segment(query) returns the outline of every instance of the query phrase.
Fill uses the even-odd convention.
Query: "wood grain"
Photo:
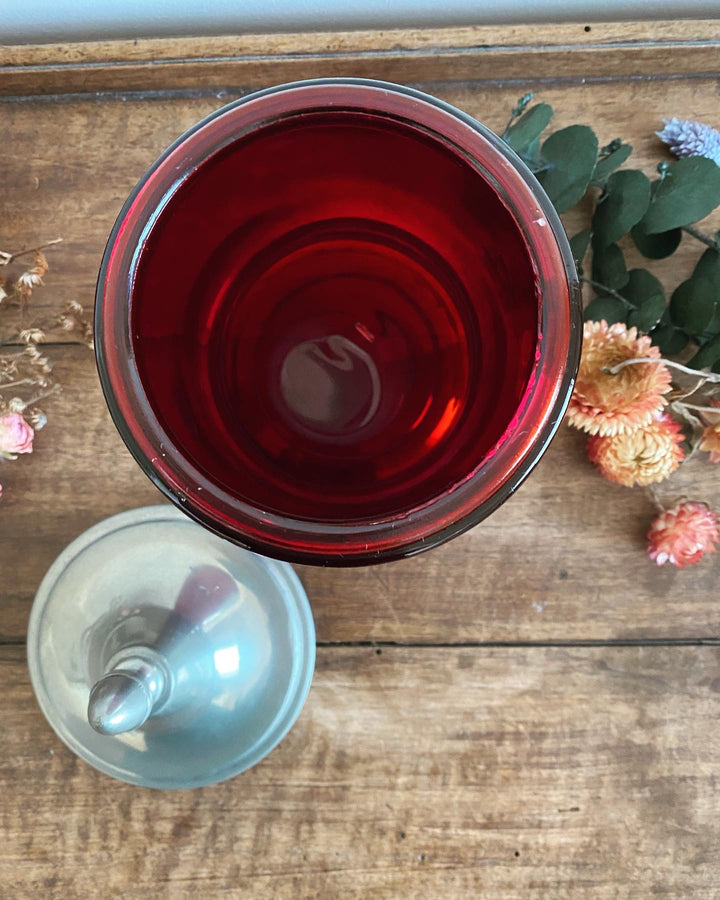
[[[534,474],[498,512],[464,536],[419,557],[382,566],[348,570],[298,568],[312,602],[320,641],[362,641],[433,642],[600,640],[627,638],[710,638],[720,636],[720,609],[717,602],[718,561],[714,558],[684,572],[652,565],[645,555],[643,536],[654,513],[644,493],[610,485],[601,479],[585,458],[583,436],[564,427]],[[52,347],[63,392],[49,407],[50,423],[37,437],[34,453],[2,467],[3,498],[0,525],[0,572],[9,574],[0,581],[0,638],[22,639],[32,599],[43,573],[61,549],[75,536],[104,517],[128,508],[161,501],[161,496],[140,471],[114,429],[99,388],[92,355],[85,347]],[[660,487],[668,501],[684,493],[720,505],[716,469],[698,458]]]
[[[221,785],[193,791],[157,793],[120,784],[84,765],[54,736],[33,700],[20,647],[0,649],[0,713],[5,731],[0,777],[4,798],[0,810],[0,878],[5,896],[61,898],[114,897],[272,897],[278,900],[353,898],[438,897],[567,898],[716,897],[720,839],[716,795],[720,740],[714,724],[720,714],[720,659],[717,648],[452,649],[321,649],[314,685],[298,724],[282,744],[254,770]]]
[[[160,500],[118,438],[101,397],[92,356],[83,346],[49,346],[64,391],[48,407],[49,425],[37,436],[34,453],[0,469],[0,664],[3,753],[0,757],[0,893],[10,898],[204,898],[245,896],[281,900],[353,898],[632,898],[653,896],[715,898],[720,867],[716,793],[720,702],[720,617],[715,559],[683,572],[659,570],[645,558],[643,534],[653,510],[642,493],[604,484],[584,458],[582,436],[563,428],[535,474],[494,517],[446,546],[406,562],[358,570],[300,569],[314,608],[320,642],[316,676],[307,706],[287,739],[255,770],[222,785],[189,792],[156,793],[133,788],[100,775],[72,755],[46,725],[32,695],[22,647],[2,643],[23,641],[32,596],[47,566],[70,539],[108,514]],[[62,234],[66,244],[50,253],[51,273],[33,301],[37,315],[45,318],[70,298],[92,306],[94,283],[106,236],[129,189],[162,149],[197,119],[251,87],[320,74],[365,74],[424,86],[500,131],[517,96],[529,88],[556,107],[556,125],[591,123],[604,144],[619,134],[635,146],[634,164],[651,172],[662,151],[653,135],[663,114],[720,122],[717,80],[720,22],[698,22],[511,27],[260,36],[0,48],[0,125],[4,138],[0,249],[15,249]],[[683,493],[720,505],[717,470],[698,459],[661,487],[667,501]],[[670,289],[685,278],[702,248],[687,237],[677,255],[650,266]],[[541,642],[694,641],[694,646],[536,646]],[[566,221],[571,234],[585,223],[577,212]],[[383,646],[332,646],[333,642],[375,642]],[[470,646],[495,641],[532,646]],[[646,264],[629,249],[629,265]]]
[[[598,22],[588,25],[579,22],[547,25],[517,24],[341,31],[153,38],[28,45],[0,45],[0,61],[3,66],[54,66],[116,62],[187,60],[249,56],[276,58],[285,54],[331,53],[349,55],[382,51],[408,51],[468,48],[529,47],[541,46],[568,49],[593,45],[666,43],[705,44],[720,40],[720,23],[715,19],[640,21],[636,22]]]
[[[91,307],[102,251],[115,218],[130,190],[157,156],[184,130],[237,95],[229,90],[218,96],[175,99],[165,96],[67,98],[57,104],[38,100],[0,102],[0,129],[13,137],[3,147],[3,193],[0,202],[1,222],[0,249],[15,250],[61,235],[65,243],[48,252],[51,268],[46,288],[36,292],[33,307],[41,318],[71,298]],[[668,157],[654,133],[662,124],[662,116],[677,115],[713,122],[720,118],[716,79],[681,80],[665,82],[631,81],[613,85],[593,83],[565,86],[527,83],[536,90],[537,99],[551,103],[556,111],[553,128],[576,123],[592,123],[602,145],[619,136],[632,143],[634,151],[629,163],[653,175],[657,160]],[[430,86],[433,93],[473,115],[498,132],[503,130],[511,108],[525,88],[517,85],[501,87],[438,84]],[[670,259],[648,263],[629,245],[628,265],[648,265],[670,290],[686,278],[704,247],[687,236],[681,247]],[[588,223],[581,210],[565,218],[570,234]],[[720,226],[719,213],[707,222],[707,231]]]
[[[501,511],[469,534],[425,556],[384,567],[350,572],[304,569],[302,574],[313,602],[320,640],[428,642],[714,637],[720,635],[720,615],[715,600],[716,560],[681,573],[653,568],[644,556],[643,535],[653,511],[641,493],[607,485],[585,461],[582,436],[563,430],[536,474]],[[50,252],[51,268],[46,287],[35,294],[34,307],[41,318],[70,298],[92,306],[96,274],[106,237],[129,189],[161,150],[188,126],[232,95],[221,98],[113,97],[0,103],[0,124],[11,137],[4,161],[3,235],[12,235],[13,249],[62,234],[66,243]],[[0,572],[14,573],[0,582],[0,636],[22,638],[32,597],[46,567],[70,539],[108,514],[160,500],[119,441],[105,409],[89,352],[79,347],[57,349],[58,374],[66,390],[48,409],[51,424],[38,437],[35,454],[3,468],[0,477],[5,488],[0,527]],[[557,126],[591,121],[603,143],[621,134],[636,147],[632,162],[650,172],[663,150],[653,133],[662,114],[681,114],[712,122],[719,118],[716,81],[680,79],[662,83],[634,80],[613,84],[538,85],[538,97],[555,105]],[[432,91],[501,131],[520,88],[440,84]],[[714,468],[699,461],[662,487],[668,499],[684,493],[720,504]],[[688,236],[673,258],[649,265],[670,289],[686,278],[703,248]],[[566,222],[571,233],[585,224],[579,212]],[[630,247],[628,265],[647,265]],[[720,226],[717,215],[706,230]]]
[[[573,79],[692,75],[717,73],[720,26],[714,19],[689,22],[662,22],[620,26],[601,23],[595,25],[523,26],[349,32],[340,34],[292,34],[217,38],[103,42],[84,45],[45,45],[26,48],[0,47],[0,94],[20,95],[71,92],[210,89],[229,86],[249,87],[310,77],[353,76],[403,81],[524,80],[530,71],[535,79]]]

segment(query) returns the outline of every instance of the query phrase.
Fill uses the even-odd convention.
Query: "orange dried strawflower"
[[[665,413],[657,415],[650,423],[630,432],[605,436],[595,435],[589,439],[587,450],[590,460],[598,466],[602,475],[609,480],[628,487],[635,485],[644,486],[661,481],[677,469],[685,454],[680,446],[683,436],[679,425]]]
[[[575,387],[568,409],[568,419],[570,424],[593,435],[613,435],[627,433],[652,421],[653,417],[667,403],[663,395],[671,390],[671,374],[665,363],[640,363],[627,366],[614,376],[603,370],[626,360],[647,357],[660,359],[660,353],[647,336],[638,337],[636,327],[628,328],[623,324],[608,325],[606,321],[585,322],[582,355]]]
[[[653,520],[648,536],[648,554],[659,566],[668,562],[680,569],[687,565],[698,563],[705,553],[715,552],[714,544],[720,539],[717,517],[705,503],[691,502],[682,502],[670,510],[666,510]]]

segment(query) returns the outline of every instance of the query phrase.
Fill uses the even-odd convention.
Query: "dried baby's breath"
[[[42,329],[35,327],[31,327],[20,331],[18,336],[20,341],[26,344],[32,344],[44,342],[46,339],[46,334]]]
[[[47,414],[37,404],[60,391],[60,385],[53,373],[53,361],[37,347],[48,340],[49,333],[58,328],[77,333],[79,343],[92,347],[92,321],[78,301],[70,301],[59,316],[55,314],[46,323],[28,321],[28,309],[35,291],[43,286],[49,267],[43,248],[59,243],[60,238],[37,247],[12,253],[0,250],[0,458],[17,459],[19,454],[31,453],[34,434],[47,424]],[[33,265],[27,265],[26,259],[31,256]]]
[[[63,330],[70,332],[77,332],[82,342],[91,349],[94,349],[94,345],[93,324],[86,314],[81,304],[74,300],[67,303],[63,312],[58,318],[57,323]]]

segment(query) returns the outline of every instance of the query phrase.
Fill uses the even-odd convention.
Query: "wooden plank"
[[[720,671],[717,648],[476,649],[472,650],[385,649],[379,657],[370,648],[320,650],[314,686],[298,724],[282,744],[254,770],[224,784],[193,791],[159,793],[130,787],[99,774],[73,756],[49,729],[33,699],[20,647],[0,649],[3,688],[0,705],[5,737],[0,772],[4,800],[0,808],[0,878],[6,896],[65,898],[104,896],[180,898],[238,896],[286,898],[449,897],[555,898],[716,897],[720,839],[716,797]]]
[[[98,269],[106,238],[128,192],[161,151],[189,126],[237,95],[229,91],[221,97],[183,98],[91,98],[58,102],[0,102],[0,128],[11,137],[3,147],[2,249],[13,250],[61,235],[66,243],[48,253],[52,268],[44,290],[37,291],[33,306],[42,318],[71,298],[91,306]],[[716,123],[719,117],[717,86],[715,79],[677,80],[666,82],[630,81],[615,84],[537,85],[537,97],[556,107],[556,128],[577,122],[592,123],[602,144],[620,135],[636,148],[630,162],[651,174],[658,159],[666,155],[655,135],[663,116],[678,115]],[[475,85],[434,84],[429,87],[439,97],[462,108],[496,130],[501,132],[522,88],[517,85],[491,88]],[[669,289],[688,277],[702,247],[687,236],[680,250],[669,259],[649,264]],[[566,218],[571,233],[586,224],[577,213]],[[628,265],[648,265],[630,245]],[[720,227],[717,214],[706,229]]]
[[[676,636],[718,636],[720,619],[715,602],[716,562],[710,561],[683,573],[655,569],[644,559],[642,536],[652,511],[642,494],[604,484],[584,460],[581,436],[563,431],[538,471],[505,508],[467,536],[416,560],[363,571],[302,571],[314,604],[321,640],[449,641],[591,639]],[[0,124],[12,138],[4,145],[3,250],[62,235],[66,244],[50,253],[52,269],[45,290],[37,292],[34,307],[41,318],[70,298],[91,306],[101,251],[117,211],[139,175],[176,135],[222,102],[216,98],[91,98],[49,102],[0,102]],[[120,444],[105,410],[89,354],[81,348],[59,350],[58,372],[67,390],[51,410],[51,425],[38,437],[36,453],[0,470],[5,491],[0,522],[0,634],[15,638],[23,636],[29,604],[43,572],[68,539],[108,514],[159,499]],[[541,85],[538,97],[555,105],[557,127],[579,121],[591,122],[603,143],[620,134],[635,145],[634,163],[650,171],[662,150],[653,133],[661,115],[686,115],[711,122],[718,121],[718,104],[715,80],[676,80],[667,82],[631,81],[613,84]],[[432,91],[501,131],[520,88],[438,84]],[[664,487],[668,499],[686,492],[718,504],[713,467],[699,461]],[[687,277],[702,247],[688,237],[673,258],[650,265],[670,290]],[[634,251],[628,252],[628,265],[646,265]],[[581,223],[577,215],[567,221],[571,234]],[[720,225],[717,215],[706,230]]]
[[[718,558],[687,570],[658,569],[645,556],[643,535],[654,512],[645,494],[603,482],[585,458],[582,435],[564,427],[538,469],[507,504],[480,526],[442,547],[413,559],[377,567],[346,570],[300,569],[312,601],[320,641],[396,641],[400,642],[539,641],[660,637],[717,637],[720,633],[720,610],[717,603]],[[31,601],[41,577],[58,552],[77,534],[106,516],[128,508],[161,501],[161,497],[132,460],[111,423],[98,384],[92,355],[85,347],[52,347],[64,393],[48,403],[50,423],[37,437],[35,453],[1,466],[0,475],[4,490],[0,508],[0,636],[16,639],[24,635]],[[661,487],[668,501],[684,493],[720,505],[720,492],[715,467],[697,458]]]
[[[595,22],[589,26],[580,22],[545,24],[514,24],[344,31],[175,37],[13,45],[0,45],[0,62],[5,66],[56,66],[115,62],[219,59],[246,56],[279,56],[285,54],[352,54],[385,51],[408,51],[462,48],[528,47],[547,46],[566,48],[576,46],[675,42],[704,43],[720,40],[720,24],[717,19],[693,19],[638,22]]]
[[[67,45],[38,45],[25,48],[0,47],[0,95],[97,91],[125,91],[253,86],[310,77],[353,76],[409,81],[486,79],[490,80],[538,78],[614,78],[632,72],[636,77],[716,73],[720,28],[716,19],[636,24],[618,23],[460,28],[276,35],[206,38],[96,42]]]

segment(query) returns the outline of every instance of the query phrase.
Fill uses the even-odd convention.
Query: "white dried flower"
[[[670,119],[663,118],[665,126],[662,131],[655,132],[661,140],[668,145],[671,151],[678,157],[697,156],[705,157],[710,159],[720,166],[720,132],[708,125],[690,120],[682,120],[674,117]]]
[[[26,403],[22,399],[18,397],[14,397],[8,402],[7,407],[7,411],[14,413],[23,413],[26,407]]]
[[[16,283],[21,290],[25,289],[25,290],[30,291],[35,287],[42,285],[42,279],[40,275],[32,271],[27,271],[19,276]]]
[[[38,328],[34,327],[19,331],[19,338],[23,343],[28,344],[43,342],[46,337],[45,332]]]

